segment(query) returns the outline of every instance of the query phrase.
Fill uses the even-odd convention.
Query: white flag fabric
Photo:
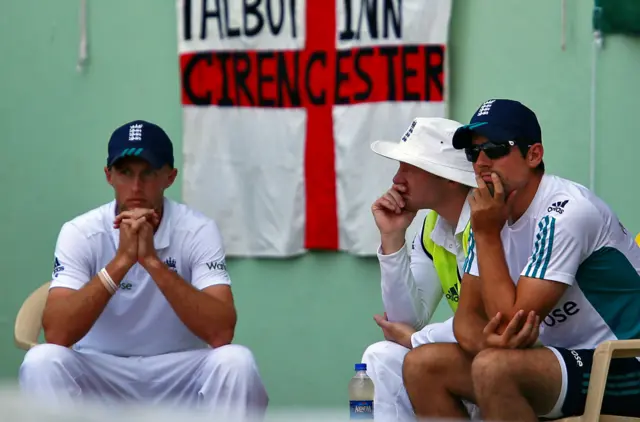
[[[359,255],[375,255],[380,239],[370,210],[372,203],[390,187],[398,164],[372,152],[369,145],[376,140],[399,140],[415,117],[446,117],[446,51],[452,0],[177,0],[178,32],[183,120],[183,201],[218,221],[228,256],[263,257],[288,257],[311,249],[340,250]],[[407,234],[409,240],[420,227],[422,220],[417,217]]]

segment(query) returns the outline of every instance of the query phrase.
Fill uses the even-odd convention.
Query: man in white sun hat
[[[415,118],[399,142],[377,141],[370,146],[375,153],[399,162],[399,168],[393,179],[393,186],[372,204],[372,212],[381,236],[381,243],[377,255],[380,263],[382,296],[385,314],[373,316],[387,340],[370,345],[363,354],[362,362],[367,364],[367,372],[375,384],[374,413],[376,420],[414,420],[416,416],[403,384],[403,359],[410,350],[424,344],[442,342],[456,342],[453,332],[452,318],[442,323],[428,323],[444,294],[452,311],[456,312],[459,295],[460,277],[465,259],[470,227],[470,213],[467,197],[471,188],[477,186],[473,168],[462,151],[452,147],[452,136],[462,123],[442,118]],[[419,210],[429,210],[420,231],[415,235],[410,254],[405,246],[406,231]],[[474,405],[465,403],[472,417],[477,411]]]

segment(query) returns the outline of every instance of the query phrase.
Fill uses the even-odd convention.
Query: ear
[[[178,172],[177,168],[172,168],[170,171],[168,178],[168,182],[166,186],[166,188],[169,188],[174,182],[177,176]]]
[[[536,143],[531,146],[528,151],[526,159],[527,160],[527,164],[531,169],[535,169],[542,162],[544,153],[544,149],[541,143]]]
[[[112,177],[112,175],[110,170],[106,165],[104,168],[104,171],[107,182],[108,183],[112,186],[113,186]]]

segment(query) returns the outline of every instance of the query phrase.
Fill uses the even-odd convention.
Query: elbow
[[[235,332],[234,328],[229,329],[221,330],[211,334],[207,342],[212,348],[216,348],[231,344],[233,340]]]
[[[63,330],[51,328],[43,329],[44,333],[44,338],[46,343],[60,346],[65,347],[71,347],[74,343],[73,339],[71,339],[68,333]]]
[[[475,357],[482,349],[481,345],[473,339],[469,338],[462,337],[457,340],[460,347],[468,356]]]
[[[206,342],[213,348],[221,347],[222,346],[231,344],[235,335],[235,329],[237,321],[237,316],[235,310],[229,317],[224,325],[220,325],[211,331],[207,337]]]
[[[454,336],[460,348],[466,353],[470,356],[473,357],[479,353],[482,349],[482,345],[477,337],[472,335],[458,326],[454,324]]]

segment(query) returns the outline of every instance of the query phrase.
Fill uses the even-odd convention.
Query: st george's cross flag
[[[377,140],[400,140],[415,117],[446,117],[446,50],[452,0],[177,0],[178,33],[183,121],[183,201],[216,220],[221,231],[228,256],[263,257],[287,257],[315,249],[345,251],[358,255],[374,255],[381,240],[371,212],[371,204],[390,187],[399,164],[371,152],[370,144]],[[423,221],[417,217],[406,235],[410,240]]]

